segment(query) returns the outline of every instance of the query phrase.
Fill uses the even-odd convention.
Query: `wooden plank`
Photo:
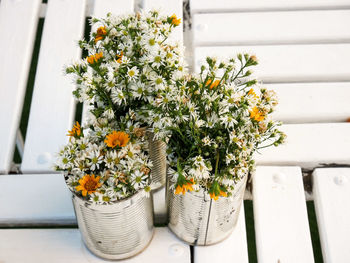
[[[347,27],[350,23],[350,10],[322,10],[320,11],[258,12],[207,14],[198,14],[193,16],[193,38],[195,46],[202,45],[210,46],[221,45],[250,45],[294,43],[331,43],[349,42],[350,38],[350,32]]]
[[[57,263],[65,262],[66,263],[88,263],[106,262],[106,261],[93,255],[84,245],[82,242],[80,233],[78,229],[0,229],[0,258],[2,262],[20,263],[25,262],[29,263],[46,262]],[[141,253],[132,258],[120,261],[118,262],[138,263],[145,262],[164,263],[162,262],[173,263],[190,263],[190,247],[177,239],[166,227],[161,228],[156,228],[153,238],[149,246]]]
[[[262,149],[255,156],[258,164],[263,165],[296,165],[308,169],[331,164],[341,164],[348,165],[350,162],[350,123],[324,123],[320,124],[284,124],[281,129],[287,134],[287,138],[286,143],[277,147],[278,148],[273,147]]]
[[[181,24],[174,29],[170,37],[171,40],[182,43],[183,41],[183,1],[181,0],[170,0],[172,1],[166,0],[143,0],[143,9],[147,11],[154,9],[159,10],[162,14],[167,15],[171,15],[176,14],[177,18],[181,18]]]
[[[301,170],[299,167],[257,167],[256,173],[253,177],[253,196],[254,218],[257,252],[259,262],[314,262],[312,246],[308,221],[304,191]]]
[[[2,0],[0,7],[0,31],[2,36],[4,36],[0,42],[0,50],[2,50],[0,68],[0,121],[1,125],[0,134],[0,143],[1,147],[0,156],[0,173],[7,173],[10,168],[15,147],[16,134],[19,127],[28,74],[31,60],[33,47],[39,15],[41,0],[25,1],[18,1]]]
[[[62,174],[26,174],[22,175],[0,175],[0,185],[4,188],[0,193],[0,227],[19,226],[72,225],[76,225],[76,220],[71,199],[71,194],[66,185]],[[165,224],[166,218],[165,187],[154,194],[153,199],[154,204],[155,222]]]
[[[348,262],[350,258],[350,249],[349,251],[350,236],[350,168],[329,168],[325,169],[316,169],[313,174],[313,187],[314,201],[315,205],[323,256],[325,262]]]
[[[76,60],[81,57],[81,51],[76,42],[83,36],[84,27],[86,0],[80,0],[72,2],[68,0],[51,0],[48,4],[38,64],[28,125],[23,158],[21,169],[24,173],[51,172],[55,155],[63,144],[67,142],[67,130],[71,128],[75,110],[75,103],[72,95],[73,85],[71,80],[63,74],[64,65],[75,59]]]
[[[58,174],[43,174],[41,175],[4,175],[0,176],[0,184],[4,187],[0,194],[0,226],[36,225],[76,225],[76,221],[71,199],[71,194],[66,185],[63,176]]]
[[[219,0],[215,1],[209,0],[190,0],[191,13],[210,13],[240,11],[255,11],[278,10],[302,10],[309,9],[313,10],[318,9],[333,9],[340,8],[344,9],[350,7],[350,2],[347,0],[310,0],[306,1],[302,0],[287,1],[273,0],[267,0],[263,1],[259,0],[251,0],[247,1],[235,0]]]
[[[195,70],[199,73],[200,66],[205,60],[206,56],[216,56],[220,58],[226,58],[241,52],[247,52],[250,54],[254,54],[258,57],[259,65],[254,70],[257,76],[265,82],[301,82],[324,81],[350,81],[350,44],[321,44],[319,45],[279,45],[257,46],[235,46],[213,47],[203,47],[195,48]]]
[[[242,204],[240,213],[236,228],[228,238],[217,244],[209,246],[194,246],[194,263],[200,263],[225,262],[239,262],[241,263],[248,262],[248,256],[247,245],[246,232],[244,212],[244,205]]]
[[[335,122],[345,122],[350,116],[350,105],[349,101],[350,95],[350,82],[330,82],[328,83],[304,83],[266,84],[266,88],[275,90],[279,99],[279,103],[273,115],[274,118],[282,121],[285,123],[304,123]]]
[[[129,1],[121,0],[95,0],[94,2],[94,6],[92,16],[102,18],[106,16],[109,12],[115,15],[119,15],[128,14],[134,11],[134,0],[127,0]]]

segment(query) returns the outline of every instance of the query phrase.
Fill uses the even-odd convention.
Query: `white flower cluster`
[[[177,89],[176,82],[183,77],[187,69],[184,61],[183,46],[176,43],[171,43],[168,37],[172,29],[179,24],[180,20],[174,15],[170,17],[162,16],[156,11],[120,16],[108,15],[106,19],[92,19],[92,26],[98,30],[92,34],[90,41],[80,41],[81,48],[88,51],[89,57],[67,67],[66,72],[73,75],[76,85],[76,89],[73,93],[78,100],[93,105],[92,113],[98,118],[102,116],[111,120],[124,115],[131,109],[136,113],[137,119],[157,132],[161,132],[162,126],[157,115],[151,113],[150,108],[165,105],[169,99],[167,94]],[[160,133],[156,135],[163,137]]]
[[[128,127],[122,131],[114,125],[101,125],[96,122],[89,129],[83,130],[77,122],[71,131],[69,131],[70,139],[68,144],[60,151],[56,165],[56,170],[64,171],[66,182],[71,191],[86,198],[86,199],[99,204],[108,203],[128,197],[139,191],[143,191],[147,196],[150,192],[151,176],[150,170],[152,166],[145,151],[147,144],[145,137],[145,130],[134,126],[129,123]]]
[[[255,79],[250,79],[251,72],[248,68],[257,64],[256,57],[247,55],[237,55],[237,59],[231,59],[227,62],[219,62],[212,58],[207,58],[207,66],[202,66],[200,75],[184,78],[179,87],[181,91],[176,97],[172,97],[169,101],[169,110],[163,111],[164,119],[168,119],[172,122],[163,121],[162,125],[164,129],[171,131],[171,136],[168,142],[168,146],[171,153],[168,157],[171,168],[169,172],[173,182],[176,194],[201,187],[208,191],[212,198],[216,199],[220,196],[232,196],[237,181],[248,174],[254,167],[253,153],[260,148],[274,145],[278,145],[284,141],[285,135],[276,128],[281,124],[274,121],[269,117],[277,104],[275,93],[262,88]]]

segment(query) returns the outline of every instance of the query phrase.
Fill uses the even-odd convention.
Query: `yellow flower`
[[[95,43],[96,43],[100,40],[104,39],[104,37],[105,37],[107,33],[106,28],[105,26],[102,26],[98,28],[97,31],[95,39]]]
[[[85,196],[88,194],[90,195],[91,194],[95,192],[102,184],[100,182],[99,184],[100,176],[96,177],[96,179],[94,174],[90,175],[87,174],[82,178],[79,180],[79,184],[76,188],[77,191],[82,191],[82,195]]]
[[[181,192],[184,196],[187,191],[193,191],[193,187],[191,186],[195,183],[194,182],[193,178],[192,178],[181,186],[178,184],[175,191],[175,194],[181,194]]]
[[[219,196],[215,195],[215,193],[213,192],[211,193],[210,194],[210,198],[216,201],[218,200]]]
[[[252,111],[250,113],[250,118],[254,119],[259,122],[264,120],[265,116],[264,116],[263,112],[262,112],[256,107],[254,107]]]
[[[124,132],[114,131],[113,132],[107,135],[105,140],[104,141],[107,145],[109,147],[113,148],[117,146],[122,147],[126,146],[130,139],[128,134]]]
[[[225,197],[227,197],[227,193],[223,191],[220,190],[220,196]]]
[[[88,56],[87,61],[90,65],[92,65],[99,62],[99,60],[103,58],[103,54],[101,51],[100,53],[96,53],[95,55]]]
[[[120,63],[122,62],[123,52],[122,50],[118,56],[118,54],[116,55],[117,59],[117,62]]]
[[[215,88],[219,85],[220,81],[221,80],[215,80],[213,83],[213,81],[209,79],[208,81],[207,79],[207,81],[205,85],[205,86],[209,86],[210,85],[209,89],[211,89]]]
[[[72,136],[70,137],[79,136],[81,135],[81,128],[79,123],[78,120],[74,126],[73,126],[72,130],[68,131],[67,137],[68,136]]]
[[[175,14],[174,14],[170,17],[171,21],[171,24],[176,25],[174,26],[178,26],[181,22],[181,20],[179,17],[179,20]]]
[[[248,93],[248,95],[250,95],[254,97],[254,98],[258,98],[258,97],[253,89],[251,88]]]

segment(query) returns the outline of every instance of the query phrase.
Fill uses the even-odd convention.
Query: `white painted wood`
[[[24,262],[29,263],[47,262],[54,263],[92,263],[105,262],[107,261],[93,255],[85,246],[82,241],[80,233],[78,229],[0,229],[0,255],[1,262],[22,263]],[[141,253],[129,259],[119,261],[117,262],[138,263],[143,263],[148,262],[161,263],[165,262],[170,263],[190,263],[190,251],[189,246],[177,239],[166,227],[162,228],[156,228],[153,238],[149,246]]]
[[[194,45],[209,45],[213,46],[218,45],[240,45],[296,43],[336,43],[345,42],[350,40],[350,32],[347,27],[350,23],[350,10],[320,10],[322,11],[257,12],[201,14],[193,15],[193,21]]]
[[[194,263],[203,263],[222,262],[226,262],[228,263],[233,262],[237,262],[241,263],[248,262],[248,255],[247,246],[246,231],[244,211],[244,205],[242,205],[238,221],[236,227],[232,233],[228,238],[221,242],[210,246],[194,246]]]
[[[350,82],[331,82],[327,83],[306,83],[266,84],[266,88],[275,90],[279,99],[279,103],[276,109],[272,117],[285,123],[306,123],[329,122],[345,122],[350,116],[350,105],[349,101],[350,95]]]
[[[328,168],[326,169],[316,169],[313,174],[313,190],[316,213],[322,249],[322,252],[325,262],[330,262],[345,263],[349,261],[350,257],[349,242],[350,244],[350,168]]]
[[[310,0],[306,1],[302,0],[287,1],[273,0],[263,0],[265,1],[257,0],[242,1],[240,0],[215,0],[217,1],[209,0],[190,0],[190,7],[192,13],[211,13],[239,11],[274,10],[298,10],[313,9],[311,10],[320,9],[350,8],[350,4],[349,0]]]
[[[311,169],[315,167],[330,164],[350,164],[350,123],[324,123],[320,124],[284,124],[281,128],[287,135],[286,143],[277,147],[271,147],[260,150],[261,155],[258,153],[254,154],[258,164],[263,165],[297,165],[302,167]]]
[[[257,167],[256,173],[253,176],[253,196],[254,218],[257,252],[259,262],[314,262],[312,246],[308,221],[304,191],[301,170],[299,167]]]
[[[177,18],[181,18],[181,24],[174,29],[170,37],[171,40],[173,41],[182,43],[183,39],[183,1],[181,0],[143,0],[143,9],[147,11],[154,9],[158,10],[163,14],[167,15],[171,15],[176,14]]]
[[[10,169],[12,159],[15,147],[16,135],[20,120],[28,75],[32,54],[33,47],[39,15],[41,0],[25,1],[18,1],[2,0],[0,7],[0,31],[2,36],[0,43],[1,56],[0,71],[0,121],[1,125],[0,132],[0,173],[7,173]]]
[[[71,129],[75,111],[75,104],[72,93],[73,87],[72,81],[68,77],[64,75],[64,65],[69,63],[73,60],[78,60],[81,56],[81,51],[76,42],[82,37],[84,29],[85,13],[86,0],[78,0],[73,2],[68,0],[51,0],[48,4],[39,57],[38,65],[33,94],[25,144],[24,153],[21,169],[24,173],[52,172],[53,163],[55,159],[55,155],[61,146],[67,142],[67,130]]]
[[[225,58],[234,56],[238,53],[245,52],[256,55],[260,64],[254,70],[259,78],[266,82],[301,82],[324,81],[350,81],[350,44],[322,44],[318,45],[314,45],[280,45],[258,46],[235,46],[213,47],[201,47],[195,48],[195,70],[199,73],[200,66],[205,60],[206,56],[216,56],[220,58]]]
[[[8,226],[31,225],[39,226],[44,225],[76,225],[76,220],[71,199],[71,194],[66,185],[62,174],[34,174],[12,175],[0,175],[0,184],[3,189],[0,193],[0,226]],[[165,223],[167,219],[165,197],[165,187],[154,194],[153,198],[154,206],[154,221],[157,223]]]
[[[102,18],[106,16],[109,12],[115,15],[119,15],[132,13],[134,9],[134,0],[127,0],[129,1],[121,0],[95,0],[94,2],[94,6],[92,16]]]
[[[28,225],[43,225],[48,224],[67,225],[76,224],[76,221],[71,199],[71,195],[64,181],[63,175],[57,174],[43,174],[41,175],[4,175],[0,176],[0,185],[4,188],[0,192],[0,225],[5,226]]]

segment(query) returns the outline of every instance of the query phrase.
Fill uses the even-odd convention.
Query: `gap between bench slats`
[[[322,169],[316,169],[313,174],[313,184],[314,200],[319,229],[322,251],[325,262],[348,262],[350,258],[350,249],[349,251],[350,236],[350,168],[326,168]]]
[[[2,37],[0,44],[1,55],[0,72],[0,120],[1,124],[0,135],[0,173],[7,173],[10,168],[15,147],[15,141],[17,130],[18,130],[28,75],[39,15],[41,0],[25,1],[18,1],[2,0],[0,7],[0,30]]]

